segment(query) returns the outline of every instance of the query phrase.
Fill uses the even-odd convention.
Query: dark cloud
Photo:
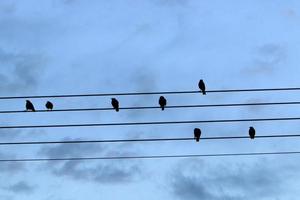
[[[5,195],[0,195],[0,199],[3,200],[13,200],[15,199],[11,196]]]
[[[38,81],[42,74],[41,74],[44,62],[44,61],[41,55],[36,55],[24,53],[14,53],[5,51],[0,48],[0,63],[2,67],[0,69],[0,88],[1,92],[10,93],[22,92],[22,93],[36,89],[38,85]]]
[[[0,177],[4,178],[3,177],[3,175],[15,175],[26,170],[26,165],[24,163],[18,162],[4,162],[0,164]],[[10,153],[8,153],[0,152],[0,159],[11,159],[15,158],[15,155],[13,155]]]
[[[178,166],[171,174],[171,186],[173,194],[179,199],[200,199],[204,200],[208,199],[217,200],[226,199],[230,200],[239,199],[265,199],[278,197],[283,194],[282,192],[284,187],[288,187],[285,181],[288,173],[293,173],[289,170],[286,169],[287,173],[282,172],[278,173],[280,166],[278,165],[273,165],[274,161],[259,160],[257,163],[249,165],[241,165],[225,164],[212,166],[205,162],[200,160],[183,164]]]
[[[19,182],[18,182],[5,188],[5,189],[14,193],[25,194],[30,194],[34,192],[35,188],[36,187],[32,186],[26,182],[25,181],[21,181]]]
[[[47,163],[45,169],[52,171],[51,173],[59,177],[65,176],[71,178],[75,180],[84,181],[94,181],[100,183],[106,184],[113,183],[122,183],[126,181],[132,181],[136,179],[141,172],[139,163],[132,161],[133,162],[118,161],[101,161],[100,164],[94,162],[88,161],[84,162],[74,161],[68,161],[64,162],[61,162],[54,166],[53,163]],[[95,144],[62,144],[54,147],[42,147],[39,152],[40,155],[44,155],[51,158],[76,157],[81,157],[104,156],[108,156],[113,153],[102,146]],[[126,154],[125,148],[129,147],[121,145],[117,147],[119,153],[113,152],[114,156],[118,155],[122,155]],[[69,138],[64,140],[70,140]]]
[[[21,163],[16,163],[10,162],[12,163],[1,163],[0,168],[0,175],[6,174],[13,175],[17,173],[25,170],[25,165]]]
[[[15,12],[16,8],[16,7],[14,3],[10,2],[6,1],[8,2],[1,1],[0,4],[0,14],[10,14],[14,12]]]
[[[249,74],[256,75],[268,75],[275,72],[279,65],[285,61],[287,56],[285,48],[283,46],[276,44],[266,44],[257,48],[255,57],[252,65],[249,67],[243,69],[242,72],[247,74],[248,76]]]
[[[51,146],[53,147],[46,146],[42,147],[39,151],[39,154],[50,158],[59,157],[77,157],[89,155],[104,151],[103,150],[103,148],[101,145],[93,144],[59,144],[61,145]],[[72,138],[74,139],[69,138],[65,138],[62,140],[66,141],[73,140],[82,140],[82,138]]]
[[[122,183],[136,180],[141,171],[139,166],[135,163],[115,161],[102,161],[101,164],[86,163],[70,161],[64,163],[59,167],[52,168],[52,173],[59,177],[65,176],[71,178],[75,180],[88,181],[94,181],[98,183],[107,184],[122,184]]]

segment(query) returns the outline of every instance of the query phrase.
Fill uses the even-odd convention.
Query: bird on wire
[[[198,142],[199,142],[201,134],[201,130],[199,128],[195,128],[194,131],[194,137],[197,143]]]
[[[163,111],[167,103],[167,100],[164,98],[166,97],[160,96],[159,100],[159,104],[162,110]]]
[[[26,110],[29,111],[35,112],[35,110],[34,106],[31,101],[27,100],[26,101]]]
[[[199,89],[200,89],[204,96],[205,94],[206,96],[206,89],[204,81],[201,79],[198,84]]]
[[[256,138],[255,137],[255,129],[252,127],[250,127],[249,130],[249,137],[252,139]]]
[[[53,110],[53,106],[54,107],[52,102],[48,101],[47,101],[45,105],[48,111],[49,110]]]
[[[116,111],[117,112],[119,112],[119,103],[117,99],[115,98],[111,98],[111,103],[113,107]]]

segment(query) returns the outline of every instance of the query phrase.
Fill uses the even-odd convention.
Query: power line
[[[191,91],[167,91],[145,92],[135,92],[113,93],[101,93],[79,94],[72,94],[50,95],[39,95],[17,96],[4,96],[0,97],[0,100],[17,99],[24,99],[45,98],[67,98],[82,97],[111,96],[127,96],[148,95],[154,95],[175,94],[193,94],[200,93],[200,90],[193,90]],[[281,91],[296,91],[300,90],[300,88],[296,87],[288,87],[284,88],[266,88],[244,89],[228,89],[212,90],[208,90],[205,92],[210,93],[226,93],[247,92],[260,92]]]
[[[80,157],[58,158],[35,158],[13,159],[0,159],[0,162],[34,162],[55,161],[73,161],[94,160],[115,160],[136,159],[155,159],[176,158],[189,158],[210,157],[225,157],[246,156],[257,156],[278,155],[293,155],[300,154],[300,151],[289,151],[285,152],[267,152],[245,153],[232,153],[210,154],[196,154],[174,155],[161,155],[139,156],[120,156],[98,157]]]
[[[34,141],[14,142],[0,142],[0,146],[11,145],[34,145],[55,144],[71,144],[92,143],[112,143],[133,142],[153,142],[174,141],[186,141],[195,140],[194,138],[190,137],[185,137],[180,138],[154,138],[134,139],[116,139],[96,140],[78,140],[58,141]],[[213,140],[244,139],[249,139],[249,136],[217,136],[215,137],[201,137],[200,140]],[[263,138],[285,138],[296,137],[300,137],[300,134],[292,134],[288,135],[264,135],[256,136],[254,137],[258,139]]]
[[[238,103],[218,104],[208,104],[188,105],[181,105],[167,106],[164,108],[168,109],[189,108],[195,108],[216,107],[231,107],[252,106],[259,106],[280,105],[299,105],[300,101],[293,101],[289,102],[271,102],[251,103]],[[84,108],[64,109],[57,109],[49,111],[50,110],[37,110],[34,112],[45,112],[49,113],[54,112],[69,112],[90,111],[104,111],[113,110],[115,109],[110,107],[108,108]],[[135,106],[137,107],[121,107],[120,110],[133,110],[152,109],[160,109],[160,107],[158,106],[139,106],[141,107]],[[29,111],[21,110],[8,110],[6,111],[0,111],[0,114],[21,113],[34,113]]]
[[[289,117],[285,118],[281,117],[282,118],[258,118],[236,119],[228,119],[206,120],[199,120],[177,121],[162,121],[140,122],[131,122],[109,123],[101,123],[79,124],[62,124],[40,125],[26,125],[4,126],[0,126],[0,129],[21,129],[46,128],[55,128],[86,127],[94,127],[115,126],[131,126],[152,125],[161,125],[182,124],[192,124],[213,123],[225,123],[246,122],[252,122],[273,121],[289,121],[300,120],[300,117]]]

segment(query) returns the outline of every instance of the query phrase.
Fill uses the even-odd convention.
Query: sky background
[[[40,95],[94,93],[197,90],[198,79],[204,79],[208,90],[213,89],[270,88],[283,87],[299,87],[300,17],[300,2],[291,0],[226,0],[108,0],[46,0],[42,1],[32,0],[21,1],[13,0],[1,0],[0,5],[0,95]],[[240,199],[287,200],[299,199],[300,191],[299,156],[270,156],[266,157],[241,157],[185,159],[89,161],[80,162],[0,163],[0,200],[41,200],[124,199],[136,200],[147,199],[236,200]],[[276,139],[253,140],[202,141],[198,143],[192,141],[159,143],[81,144],[26,146],[0,146],[0,158],[69,157],[180,154],[230,153],[270,151],[298,151],[300,139]],[[0,142],[25,141],[41,141],[81,139],[119,139],[161,137],[192,137],[195,126],[201,128],[203,136],[230,136],[247,135],[249,126],[254,126],[258,135],[299,133],[300,122],[269,122],[221,124],[164,125],[131,127],[110,127],[10,130],[0,130]],[[0,115],[0,125],[22,125],[159,121],[229,119],[276,117],[299,117],[298,106],[288,106],[174,109],[158,110],[122,110],[118,113],[112,111],[33,113],[10,114]],[[224,94],[209,93],[205,96],[197,94],[189,95],[166,95],[169,105],[290,101],[297,101],[300,97],[298,92],[259,92],[255,93]],[[51,100],[57,109],[70,108],[110,107],[110,96],[66,99],[32,99],[37,109],[43,109],[46,101]],[[121,106],[156,106],[159,96],[142,96],[118,97]],[[1,100],[0,110],[24,110],[25,100]]]

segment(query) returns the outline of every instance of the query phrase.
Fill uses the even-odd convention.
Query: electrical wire
[[[145,92],[135,92],[113,93],[94,93],[86,94],[88,93],[82,94],[71,94],[49,95],[39,95],[17,96],[4,96],[0,97],[0,100],[19,99],[27,99],[48,98],[68,98],[81,97],[85,97],[116,96],[127,96],[148,95],[156,95],[177,94],[194,94],[199,93],[200,95],[200,90],[194,90],[192,91],[167,91]],[[248,92],[261,92],[282,91],[299,91],[300,89],[299,87],[287,87],[283,88],[266,88],[244,89],[229,89],[211,90],[207,90],[206,93],[227,93]]]
[[[271,102],[251,103],[238,103],[218,104],[208,104],[188,105],[182,105],[166,106],[165,109],[169,109],[188,108],[196,108],[217,107],[231,107],[252,106],[261,106],[282,105],[299,105],[300,101],[293,101],[289,102]],[[32,112],[24,110],[14,110],[0,111],[0,114],[22,113],[27,113],[44,112],[48,113],[57,112],[70,112],[91,111],[103,111],[114,110],[114,108],[109,107],[111,108],[83,108],[63,109],[55,109],[50,111],[48,110],[37,110],[34,112]],[[152,109],[160,109],[160,107],[158,106],[143,106],[139,107],[135,106],[136,107],[121,107],[120,110],[133,110]]]
[[[62,124],[40,125],[26,125],[4,126],[0,126],[0,129],[24,129],[45,128],[61,128],[82,127],[95,127],[116,126],[131,126],[152,125],[161,125],[182,124],[192,124],[213,123],[225,123],[246,122],[252,122],[273,121],[291,121],[300,120],[300,117],[282,117],[278,118],[258,118],[236,119],[227,119],[205,120],[199,120],[177,121],[162,121],[140,122],[130,122],[108,123],[100,123],[78,124]]]
[[[0,142],[0,146],[13,145],[36,145],[55,144],[71,144],[92,143],[113,143],[134,142],[159,142],[170,141],[168,142],[177,141],[187,141],[196,140],[192,137],[182,137],[180,138],[154,138],[132,139],[116,139],[94,140],[82,140],[52,141],[34,141],[12,142]],[[243,139],[249,139],[249,136],[216,136],[214,137],[201,137],[200,140],[224,140]],[[283,138],[300,137],[300,134],[291,134],[287,135],[263,135],[255,136],[255,139],[268,138]]]
[[[241,153],[231,153],[209,154],[195,154],[173,155],[161,155],[139,156],[118,156],[96,157],[80,157],[58,158],[31,158],[9,159],[0,159],[0,162],[35,162],[54,161],[74,161],[95,160],[117,160],[138,159],[156,159],[177,158],[190,158],[211,157],[226,157],[247,156],[260,156],[281,155],[296,155],[300,154],[300,151],[288,151],[284,152],[280,151],[281,152],[263,152]]]

